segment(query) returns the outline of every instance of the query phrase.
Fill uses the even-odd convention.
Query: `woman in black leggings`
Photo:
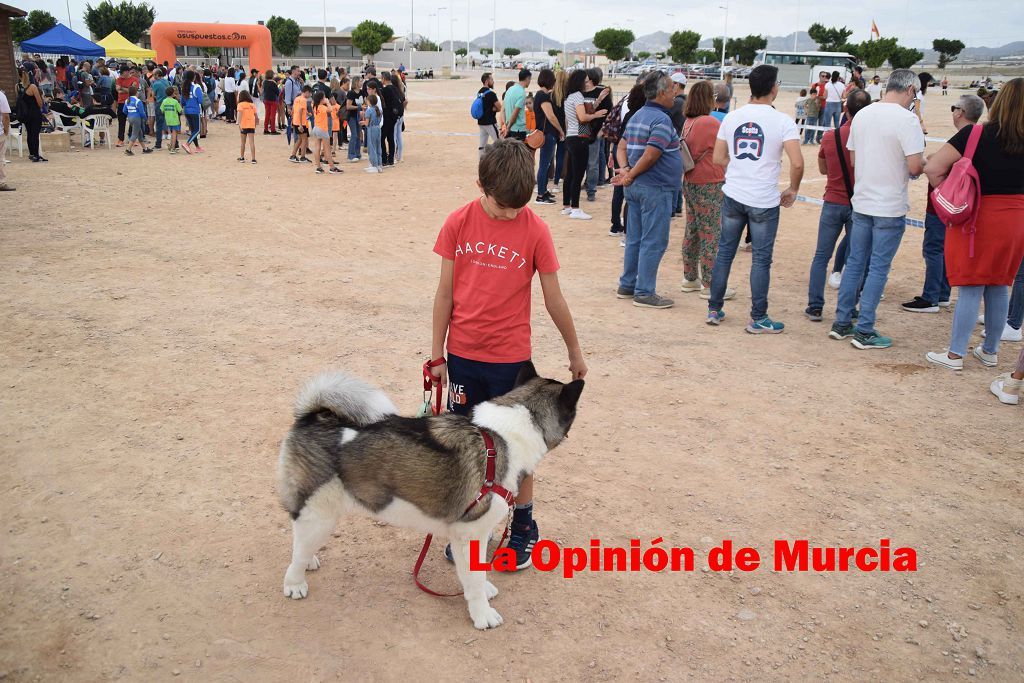
[[[592,217],[580,209],[579,204],[582,182],[587,169],[590,137],[595,134],[600,119],[607,115],[607,110],[598,110],[591,113],[587,112],[587,102],[582,94],[595,89],[585,69],[578,69],[569,76],[564,104],[566,124],[566,177],[563,189],[563,214],[575,219],[588,220]]]
[[[42,112],[43,102],[41,91],[36,84],[36,74],[20,68],[21,84],[19,89],[23,94],[22,98],[27,108],[27,113],[21,120],[28,143],[30,154],[29,158],[33,162],[44,162],[48,160],[40,156],[39,141],[43,118]]]

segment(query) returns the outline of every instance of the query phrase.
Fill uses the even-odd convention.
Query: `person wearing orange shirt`
[[[308,102],[313,89],[307,85],[296,96],[291,107],[292,117],[291,122],[295,136],[289,161],[296,163],[313,163],[305,156],[309,131],[308,126]],[[296,156],[300,149],[302,153],[300,158]]]
[[[240,131],[241,141],[239,162],[245,163],[245,147],[248,140],[251,154],[251,163],[256,164],[255,149],[255,129],[259,122],[257,111],[251,95],[247,90],[241,90],[239,95],[236,109]]]
[[[340,174],[342,171],[336,167],[330,149],[330,144],[332,120],[331,108],[329,102],[325,98],[323,91],[317,90],[313,95],[312,101],[313,119],[313,127],[311,133],[315,146],[314,151],[316,162],[315,173],[323,174],[322,160],[326,158],[329,165],[329,172],[333,174]]]

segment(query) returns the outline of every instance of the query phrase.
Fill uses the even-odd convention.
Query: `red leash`
[[[514,495],[504,487],[494,481],[496,473],[496,452],[492,436],[485,430],[481,429],[480,432],[483,439],[486,453],[485,474],[485,480],[475,500],[471,502],[463,514],[467,513],[481,501],[487,495],[495,493],[503,498],[510,510],[514,509]],[[439,597],[455,597],[463,594],[462,592],[445,594],[434,591],[425,586],[419,579],[419,574],[432,541],[432,534],[428,534],[414,566],[412,573],[416,585],[425,592],[431,595]],[[504,532],[495,552],[504,544],[509,533],[510,524],[506,523]],[[425,368],[425,373],[430,371]]]

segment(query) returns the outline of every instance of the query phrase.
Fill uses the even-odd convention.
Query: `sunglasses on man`
[[[954,105],[953,104],[950,108],[951,113],[955,113],[956,111],[961,110],[962,112],[962,108],[958,106]]]

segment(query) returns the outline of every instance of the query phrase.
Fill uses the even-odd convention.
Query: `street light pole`
[[[436,14],[437,34],[438,39],[437,43],[439,53],[442,49],[442,45],[441,47],[442,39],[440,25],[440,12],[447,9],[447,7],[439,7]]]
[[[492,67],[496,58],[496,7],[497,5],[496,0],[494,0],[493,4],[492,21],[492,51],[491,55],[492,59]]]
[[[798,42],[800,19],[800,0],[797,0],[796,6],[797,10],[797,19],[796,26],[794,34],[794,38],[793,51],[796,52],[798,48]]]
[[[327,70],[327,39],[326,14],[327,16],[326,0],[324,0],[323,5],[323,49],[324,69]]]
[[[723,30],[720,71],[720,78],[724,83],[725,71],[725,60],[727,36],[728,14],[728,3],[724,6],[719,7],[725,10],[725,20]]]

